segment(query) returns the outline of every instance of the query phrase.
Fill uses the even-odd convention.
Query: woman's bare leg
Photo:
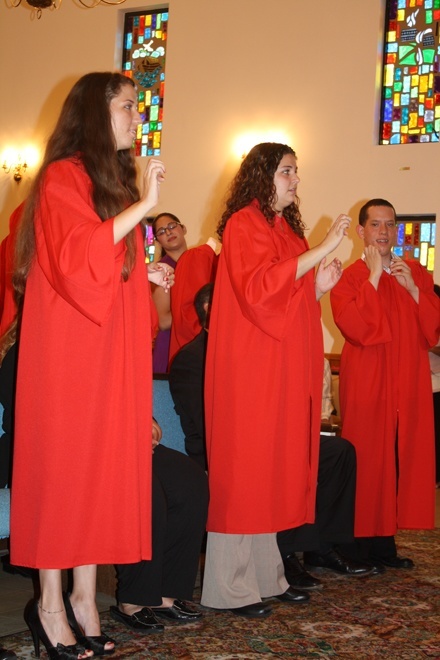
[[[101,635],[101,631],[99,615],[96,604],[96,585],[97,565],[84,565],[73,568],[73,590],[70,599],[75,616],[86,636],[97,636]],[[112,649],[115,645],[109,642],[105,646],[106,650]]]
[[[77,641],[67,621],[62,595],[61,571],[57,569],[41,569],[39,572],[41,592],[38,611],[39,617],[42,625],[52,645],[56,647],[58,643],[65,645],[73,645]],[[90,653],[78,656],[84,658],[88,657]]]

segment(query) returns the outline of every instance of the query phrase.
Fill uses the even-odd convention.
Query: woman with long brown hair
[[[41,598],[31,603],[24,615],[33,636],[37,658],[41,639],[51,658],[74,659],[113,653],[115,643],[102,633],[95,601],[96,564],[129,563],[150,559],[151,471],[151,334],[153,309],[144,260],[143,235],[139,224],[156,204],[165,169],[162,161],[150,159],[143,177],[143,192],[138,192],[132,145],[140,119],[133,82],[119,73],[102,72],[85,75],[72,87],[46,149],[45,157],[26,204],[16,240],[16,259],[13,280],[18,304],[17,329],[19,335],[11,519],[11,561],[15,564],[40,569]],[[174,275],[166,265],[149,266],[149,278],[168,289]],[[74,585],[70,598],[61,594],[61,569],[73,567]]]
[[[341,262],[336,258],[326,266],[325,259],[342,241],[350,222],[348,216],[340,214],[321,244],[310,249],[304,235],[304,227],[298,207],[297,188],[299,182],[296,154],[287,144],[263,143],[254,147],[245,158],[231,186],[226,208],[218,227],[223,246],[220,254],[210,319],[205,378],[205,413],[210,499],[208,521],[208,536],[202,604],[212,608],[227,609],[241,616],[260,617],[270,614],[270,607],[262,598],[273,596],[290,603],[306,602],[308,595],[289,588],[276,542],[276,532],[314,522],[323,371],[323,343],[318,299],[334,285],[341,275]]]

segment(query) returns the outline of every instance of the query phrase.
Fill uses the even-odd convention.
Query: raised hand
[[[160,185],[165,179],[165,166],[163,162],[157,159],[151,158],[148,163],[143,178],[143,191],[141,197],[142,200],[147,201],[149,206],[153,207],[157,204],[159,197]]]
[[[330,228],[329,232],[325,238],[322,243],[328,248],[327,254],[333,251],[341,242],[344,237],[348,234],[348,230],[351,222],[351,218],[345,214],[340,214]]]
[[[390,265],[391,275],[394,276],[398,283],[410,293],[414,299],[418,302],[418,288],[415,283],[413,278],[411,269],[407,263],[399,257],[394,254]]]
[[[332,289],[342,276],[342,263],[338,258],[334,258],[328,266],[325,265],[326,261],[325,257],[320,263],[315,276],[315,288],[317,301],[325,293]]]
[[[378,249],[375,246],[369,245],[364,247],[365,262],[367,266],[370,271],[370,275],[369,279],[373,286],[377,289],[381,275],[382,277],[383,270],[383,266],[382,257]]]

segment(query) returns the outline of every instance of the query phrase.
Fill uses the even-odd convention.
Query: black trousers
[[[436,483],[440,483],[440,392],[433,392],[434,412],[435,434],[436,466]]]
[[[323,552],[329,551],[334,544],[353,542],[355,493],[356,485],[356,454],[353,445],[348,441],[338,436],[329,436],[321,435],[316,504],[316,518],[314,524],[306,524],[296,528],[282,531],[277,534],[277,541],[281,556],[285,557],[294,552],[310,551]]]
[[[378,536],[374,537],[362,537],[356,538],[354,542],[349,544],[342,544],[339,548],[343,555],[354,560],[363,562],[373,561],[379,558],[392,558],[397,556],[397,550],[394,536]]]
[[[180,452],[160,445],[155,448],[153,456],[152,531],[152,560],[139,562],[134,564],[121,564],[116,566],[118,578],[117,598],[118,602],[147,606],[161,606],[163,597],[192,600],[202,542],[206,524],[208,501],[208,484],[205,472],[197,463]]]

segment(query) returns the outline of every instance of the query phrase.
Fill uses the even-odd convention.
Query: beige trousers
[[[231,609],[259,602],[264,598],[283,594],[290,586],[285,578],[283,564],[276,540],[276,534],[241,535],[237,534],[224,534],[208,532],[202,596],[201,602],[204,606],[221,609]]]

